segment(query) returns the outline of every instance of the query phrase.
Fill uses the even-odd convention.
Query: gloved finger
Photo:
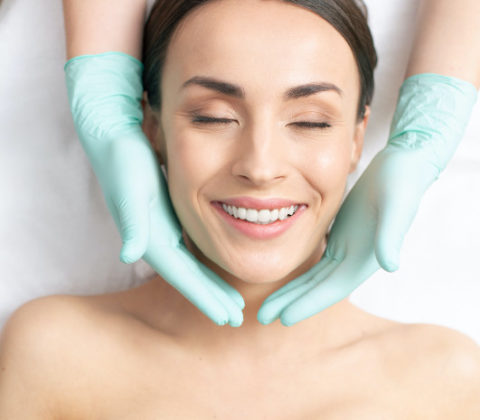
[[[148,202],[145,198],[141,197],[128,197],[115,204],[118,217],[119,229],[122,239],[123,245],[120,256],[121,261],[125,263],[133,263],[142,257],[146,250],[148,245],[150,228],[150,206]]]
[[[149,251],[142,257],[146,262],[170,284],[205,315],[218,325],[225,325],[229,320],[229,314],[222,303],[198,277],[198,272],[192,269],[192,264],[187,261],[178,254],[178,249],[162,248],[157,249],[153,252]]]
[[[324,280],[316,283],[314,287],[308,290],[282,311],[280,318],[283,325],[287,326],[291,326],[298,322],[315,315],[349,296],[353,291],[376,271],[375,264],[365,264],[362,268],[347,258]]]
[[[385,270],[392,273],[398,269],[400,260],[400,253],[404,237],[410,226],[414,216],[415,212],[409,211],[395,203],[391,202],[384,205],[379,214],[375,240],[375,255],[380,266]]]
[[[112,217],[113,218],[118,231],[120,231],[120,225],[119,218],[116,207],[112,200],[110,198],[106,197],[106,203]]]
[[[207,267],[200,263],[199,262],[198,267],[204,277],[204,284],[208,287],[210,291],[224,306],[228,313],[229,323],[232,327],[238,327],[242,325],[243,321],[243,314],[242,310],[245,306],[244,300],[240,293]]]
[[[242,295],[233,287],[211,270],[203,264],[199,264],[199,267],[203,272],[205,276],[209,280],[213,282],[229,296],[236,304],[240,309],[245,309],[245,303]]]
[[[321,270],[329,264],[330,258],[323,256],[321,260],[315,265],[307,271],[307,272],[292,280],[285,285],[268,296],[263,303],[262,306],[271,301],[281,296],[302,285],[312,277],[316,273]]]
[[[125,263],[132,263],[137,261],[144,253],[137,257],[139,252],[134,250],[133,251],[125,250],[125,243],[124,241],[120,255],[120,260]],[[122,227],[119,214],[117,208],[115,204],[111,199],[107,198],[106,201],[107,206],[114,221],[117,228],[120,233],[122,232]],[[123,243],[123,236],[122,241]]]
[[[321,261],[315,266],[316,270],[314,271],[309,270],[310,274],[308,278],[305,278],[302,284],[297,285],[297,287],[289,290],[284,293],[279,295],[274,299],[263,303],[257,315],[259,322],[266,325],[276,320],[280,316],[282,311],[298,298],[306,293],[314,287],[319,282],[330,275],[331,272],[336,268],[339,263],[338,261],[331,259],[325,259],[324,264],[320,265]]]

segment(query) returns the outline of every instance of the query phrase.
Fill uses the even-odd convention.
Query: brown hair
[[[281,0],[310,10],[329,22],[343,37],[349,45],[357,62],[360,78],[361,89],[357,115],[360,120],[364,117],[365,106],[370,104],[373,95],[374,85],[373,71],[377,63],[377,57],[372,36],[367,21],[367,10],[362,0]],[[148,92],[149,103],[152,108],[158,110],[161,106],[161,100],[160,83],[167,52],[167,47],[176,27],[188,12],[213,0],[157,0],[146,23],[144,30],[143,49],[143,60],[144,66],[143,81],[144,89]]]

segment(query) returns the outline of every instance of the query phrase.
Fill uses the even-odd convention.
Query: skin
[[[459,78],[470,82],[480,89],[480,32],[477,27],[480,16],[480,3],[476,0],[420,0],[416,33],[412,52],[410,56],[405,78],[415,74],[430,72]],[[141,60],[141,43],[146,5],[146,0],[63,0],[63,5],[66,34],[67,59],[84,54],[95,54],[110,51],[122,51]]]
[[[123,52],[141,60],[141,50],[143,29],[146,7],[146,0],[63,0],[63,9],[66,34],[66,44],[67,60],[80,55],[104,53],[110,51],[118,51]]]
[[[182,326],[175,330],[186,335],[201,331],[202,340],[214,346],[219,342],[255,345],[274,352],[280,342],[295,342],[297,338],[305,337],[320,320],[325,337],[336,334],[337,328],[325,328],[326,313],[307,323],[287,329],[279,324],[264,326],[255,319],[259,308],[267,296],[318,262],[325,248],[327,230],[341,203],[348,175],[355,168],[360,156],[369,113],[359,121],[356,114],[360,88],[358,71],[353,54],[345,40],[333,27],[313,13],[290,4],[250,1],[240,4],[234,1],[211,2],[194,11],[184,19],[171,40],[162,79],[162,110],[154,110],[145,105],[144,130],[167,167],[169,190],[175,210],[188,236],[187,243],[194,255],[239,291],[245,299],[244,322],[240,329],[227,329],[221,333],[174,293],[171,299],[181,302]],[[282,197],[308,206],[296,223],[280,237],[267,240],[252,239],[226,225],[210,202],[239,196],[261,198]],[[245,93],[245,99],[235,98],[193,83],[182,90],[182,85],[194,76],[207,76],[240,86]],[[338,87],[342,93],[330,90],[299,98],[284,100],[283,94],[288,88],[314,82],[325,82]],[[232,120],[227,124],[194,124],[195,114]],[[300,121],[327,122],[329,128],[307,128],[294,125]],[[347,314],[351,306],[346,300],[337,308],[344,308]],[[293,27],[287,33],[281,30],[287,22]],[[325,346],[331,345],[321,335]]]
[[[419,73],[435,73],[458,78],[467,81],[480,88],[480,32],[478,24],[480,17],[480,3],[476,0],[461,0],[454,2],[447,0],[424,0],[419,2],[418,18],[414,44],[409,60],[405,78]]]
[[[477,347],[465,336],[442,327],[404,325],[370,315],[344,300],[315,316],[288,328],[277,322],[264,327],[256,321],[257,307],[268,294],[321,259],[327,228],[340,203],[346,178],[358,160],[368,116],[358,122],[355,113],[359,90],[357,70],[351,53],[343,38],[318,16],[286,3],[224,0],[206,5],[188,16],[172,41],[162,82],[164,108],[156,113],[145,106],[144,129],[167,164],[169,186],[174,206],[191,240],[186,240],[194,253],[243,294],[246,303],[244,324],[239,328],[215,326],[171,286],[158,277],[129,291],[97,296],[57,296],[34,300],[16,311],[0,336],[0,418],[65,419],[128,418],[133,413],[134,418],[235,418],[410,419],[477,419],[480,365]],[[308,204],[307,210],[282,240],[271,240],[265,247],[223,227],[209,206],[210,200],[236,195],[292,197]],[[196,86],[178,95],[180,84],[199,72],[240,84],[247,94],[244,101],[233,100]],[[286,103],[280,98],[285,88],[315,80],[333,82],[345,92],[341,99],[331,91]],[[203,112],[228,114],[236,122],[225,128],[198,128],[191,123],[188,109],[201,106]],[[291,126],[292,121],[329,119],[333,129],[311,133]],[[284,245],[293,239],[295,247]],[[267,394],[276,398],[258,398]],[[288,61],[282,51],[289,51]]]

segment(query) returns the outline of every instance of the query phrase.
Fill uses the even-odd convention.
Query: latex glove
[[[433,74],[419,74],[406,79],[401,88],[387,146],[377,154],[353,187],[341,207],[330,232],[326,251],[321,260],[310,270],[267,297],[257,315],[259,322],[267,324],[280,317],[282,324],[289,326],[316,314],[343,299],[381,267],[389,272],[398,269],[400,251],[405,235],[413,220],[425,191],[438,177],[453,155],[462,137],[477,95],[476,88],[471,84],[459,79]]]
[[[186,249],[182,237],[182,230],[173,210],[166,184],[154,151],[141,128],[143,117],[141,105],[143,63],[124,53],[109,52],[104,54],[78,56],[68,61],[65,66],[66,80],[70,105],[76,130],[100,184],[109,210],[122,237],[123,245],[120,259],[128,264],[142,257],[169,283],[217,324],[222,325],[228,322],[233,326],[239,326],[243,321],[242,310],[245,304],[242,297],[237,291],[202,264]]]

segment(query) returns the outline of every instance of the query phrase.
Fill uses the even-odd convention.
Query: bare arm
[[[422,0],[419,9],[419,17],[414,45],[408,65],[406,77],[420,73],[435,73],[459,78],[469,82],[480,89],[480,0]]]
[[[67,59],[80,55],[89,54],[97,54],[109,51],[117,51],[126,53],[136,58],[141,59],[142,38],[146,5],[146,0],[63,0],[67,47]]]

